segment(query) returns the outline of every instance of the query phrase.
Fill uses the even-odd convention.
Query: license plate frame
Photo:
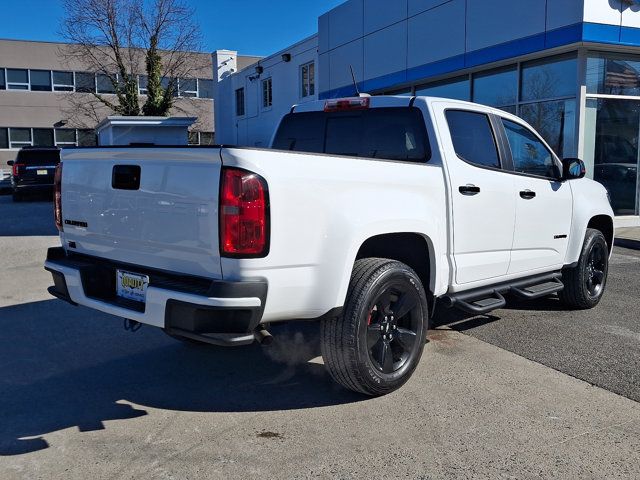
[[[49,175],[48,170],[44,169],[38,169],[36,173],[38,175]]]
[[[146,304],[146,296],[149,283],[149,276],[147,275],[130,272],[125,270],[117,269],[116,272],[116,294],[118,297]]]

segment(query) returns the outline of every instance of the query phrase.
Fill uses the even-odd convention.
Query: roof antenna
[[[353,67],[354,66],[350,65],[350,70],[352,78],[352,79],[356,93],[357,96],[360,97],[360,93],[356,79]]]
[[[359,90],[355,75],[354,70],[352,65],[349,65],[353,82],[357,97],[370,97],[370,95],[365,93],[361,93]]]

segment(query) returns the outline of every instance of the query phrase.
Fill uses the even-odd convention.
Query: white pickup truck
[[[506,294],[530,300],[557,293],[567,308],[593,308],[603,296],[614,235],[613,214],[605,187],[584,177],[584,164],[578,159],[559,160],[540,136],[517,116],[484,106],[439,98],[363,97],[313,102],[294,107],[282,120],[269,149],[218,147],[197,148],[127,147],[65,149],[56,177],[55,216],[63,246],[49,250],[46,266],[55,280],[50,293],[69,302],[163,329],[170,335],[186,341],[219,345],[240,345],[269,340],[268,325],[284,321],[321,320],[321,350],[331,376],[344,387],[369,395],[384,395],[407,382],[420,360],[436,302],[479,315],[504,306]]]

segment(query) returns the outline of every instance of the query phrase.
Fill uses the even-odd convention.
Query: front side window
[[[488,115],[483,113],[459,110],[450,110],[446,112],[446,116],[454,149],[457,155],[463,160],[469,163],[485,167],[500,168],[500,161],[497,146],[494,135]]]
[[[59,92],[70,92],[74,91],[74,77],[73,72],[63,71],[53,71],[53,90]]]
[[[52,91],[51,72],[47,70],[30,70],[31,91]]]
[[[6,81],[8,90],[29,90],[29,75],[28,70],[24,69],[7,69],[6,71],[7,79]]]
[[[245,101],[244,88],[240,88],[235,91],[236,114],[237,116],[241,116],[245,115]]]
[[[289,114],[284,117],[275,138],[273,148],[283,150],[404,161],[417,162],[426,162],[430,157],[431,152],[422,113],[416,108],[375,108],[358,111],[330,112],[306,112]]]
[[[262,81],[263,101],[263,108],[270,108],[273,102],[272,89],[272,77]]]
[[[527,128],[517,123],[504,119],[502,119],[508,141],[511,151],[515,171],[522,173],[556,179],[559,174],[558,168],[551,152],[534,133]]]
[[[303,98],[315,95],[315,62],[311,62],[301,66],[301,95]]]

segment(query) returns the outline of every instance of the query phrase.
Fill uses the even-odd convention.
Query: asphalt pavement
[[[276,328],[274,345],[267,349],[256,345],[239,349],[189,348],[148,326],[135,333],[125,332],[120,319],[54,299],[45,292],[52,279],[42,268],[47,246],[58,245],[50,202],[11,203],[10,197],[0,197],[0,398],[0,479],[41,479],[352,478],[640,478],[640,405],[638,401],[639,337],[637,293],[640,285],[640,256],[635,252],[615,250],[607,295],[600,308],[587,312],[564,312],[551,300],[527,305],[514,303],[490,316],[468,318],[440,314],[419,368],[405,387],[386,397],[371,400],[341,389],[327,376],[319,356],[316,325]]]

